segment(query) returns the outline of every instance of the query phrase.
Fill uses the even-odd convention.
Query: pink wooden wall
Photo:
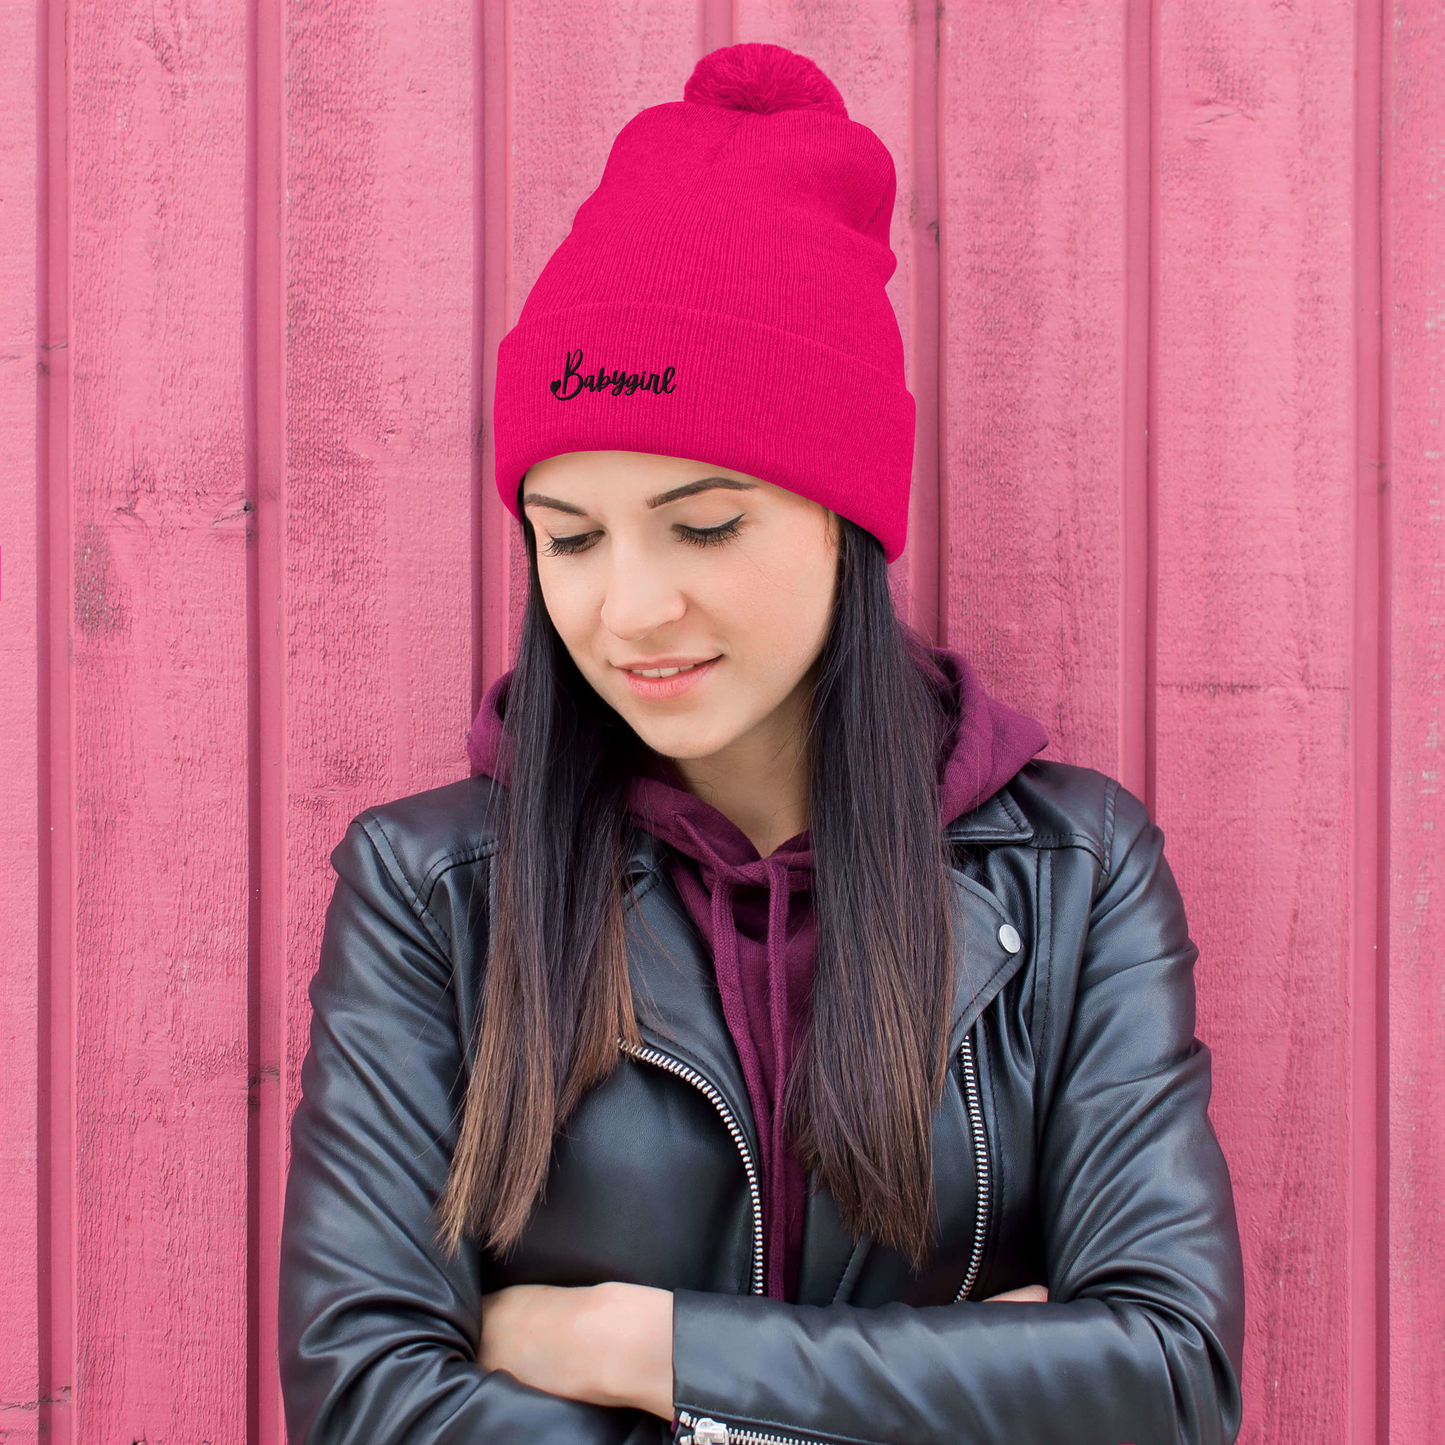
[[[1445,1438],[1445,939],[1440,795],[1445,602],[1445,9],[1430,0],[975,0],[932,7],[901,0],[574,3],[489,0],[0,0],[0,875],[0,1441],[278,1445],[273,1279],[285,1153],[332,844],[362,806],[463,774],[463,736],[478,689],[502,667],[517,594],[516,548],[489,481],[495,347],[630,115],[679,93],[698,56],[733,40],[772,40],[812,55],[892,150],[900,176],[893,285],[919,417],[912,542],[896,576],[922,625],[971,653],[996,691],[1047,722],[1056,756],[1109,770],[1147,798],[1165,829],[1202,953],[1200,1030],[1216,1051],[1215,1119],[1236,1179],[1250,1286],[1246,1441],[1415,1445]]]

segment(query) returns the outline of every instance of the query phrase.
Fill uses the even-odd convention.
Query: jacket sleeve
[[[461,1052],[446,935],[368,832],[363,814],[332,855],[339,876],[326,918],[319,967],[310,988],[313,1015],[300,1102],[293,1119],[280,1257],[279,1354],[288,1435],[293,1445],[370,1445],[510,1442],[597,1445],[659,1439],[654,1418],[570,1402],[526,1388],[505,1372],[484,1372],[475,1364],[480,1319],[478,1249],[467,1241],[453,1261],[435,1243],[432,1212],[444,1183],[455,1141],[454,1106],[460,1105]]]
[[[1193,946],[1159,831],[1137,799],[1118,788],[1115,827],[1078,970],[1072,1017],[1048,1051],[1063,1050],[1054,1091],[1041,1105],[1038,1201],[1048,1264],[1050,1301],[1042,1304],[969,1302],[939,1307],[803,1307],[764,1299],[678,1293],[674,1313],[674,1386],[678,1410],[737,1428],[804,1440],[913,1445],[1014,1445],[1027,1440],[1067,1440],[1075,1445],[1227,1445],[1239,1432],[1243,1311],[1242,1264],[1229,1175],[1206,1112],[1210,1091],[1210,1053],[1194,1036]]]

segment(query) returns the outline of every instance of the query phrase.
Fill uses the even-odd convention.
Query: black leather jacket
[[[797,1304],[763,1299],[754,1120],[703,946],[666,877],[664,845],[643,833],[630,863],[629,956],[646,1045],[589,1095],[557,1143],[545,1195],[516,1253],[503,1262],[470,1245],[451,1261],[435,1245],[430,1214],[447,1173],[487,944],[491,781],[478,777],[365,812],[332,855],[339,879],[327,917],[286,1197],[281,1262],[280,1353],[291,1444],[415,1442],[660,1442],[671,1433],[656,1417],[562,1401],[476,1367],[480,1294],[512,1283],[630,1281],[675,1291],[673,1356],[679,1440],[730,1441],[1119,1445],[1220,1445],[1239,1432],[1243,1270],[1229,1176],[1209,1121],[1210,1053],[1194,1036],[1193,946],[1159,831],[1134,796],[1094,770],[1034,760],[1002,791],[952,825],[959,962],[950,1079],[936,1117],[934,1158],[940,1244],[920,1275],[891,1250],[848,1236],[826,1191],[808,1200]],[[975,1303],[1031,1281],[1048,1284],[1050,1303]]]

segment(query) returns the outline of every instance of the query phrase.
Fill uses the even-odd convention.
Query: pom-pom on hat
[[[616,449],[688,457],[762,478],[832,508],[878,537],[890,562],[904,549],[916,406],[905,386],[902,338],[885,286],[897,265],[888,240],[897,184],[892,156],[871,129],[849,119],[842,95],[812,60],[780,46],[753,43],[717,49],[698,62],[679,100],[644,109],[617,134],[597,189],[578,208],[571,231],[549,259],[499,348],[494,413],[496,480],[503,501],[516,515],[518,485],[530,465],[563,452]]]

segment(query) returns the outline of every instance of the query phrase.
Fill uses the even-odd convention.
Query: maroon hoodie
[[[640,825],[673,848],[669,874],[700,933],[711,949],[722,1005],[747,1085],[758,1133],[769,1297],[791,1300],[796,1289],[807,1188],[805,1173],[784,1138],[780,1101],[806,1027],[816,955],[810,834],[802,831],[762,858],[746,835],[721,812],[686,790],[668,759],[658,758],[648,774],[633,779],[628,806]],[[966,659],[956,651],[931,647],[921,661],[940,705],[954,721],[938,786],[941,824],[946,825],[992,796],[1049,741],[1040,723],[987,696]],[[487,691],[468,740],[468,754],[477,771],[507,782],[502,724],[509,672]]]

